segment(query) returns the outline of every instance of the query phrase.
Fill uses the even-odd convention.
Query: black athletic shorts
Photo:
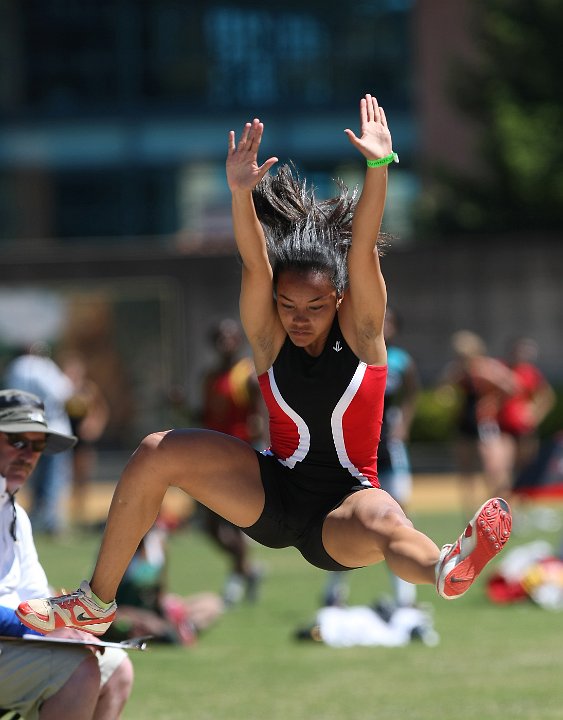
[[[352,486],[346,490],[333,490],[326,492],[313,491],[307,488],[307,479],[302,477],[297,471],[286,468],[272,455],[267,455],[257,452],[265,495],[265,505],[262,514],[256,523],[246,528],[241,528],[244,533],[261,544],[271,548],[296,547],[307,561],[316,567],[326,570],[351,570],[337,562],[326,552],[322,542],[322,528],[324,520],[328,513],[340,505],[350,493],[366,489],[363,485]]]

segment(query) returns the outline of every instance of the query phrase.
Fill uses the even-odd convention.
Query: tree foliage
[[[469,64],[456,59],[451,74],[451,96],[456,105],[476,123],[478,135],[478,157],[479,175],[461,177],[445,167],[436,168],[435,182],[419,213],[420,229],[437,234],[530,231],[551,233],[563,226],[563,52],[560,47],[563,30],[563,4],[558,0],[473,0],[473,34],[477,60]]]

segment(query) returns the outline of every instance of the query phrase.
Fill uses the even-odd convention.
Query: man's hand
[[[96,647],[99,643],[97,637],[88,632],[79,629],[69,628],[58,628],[48,634],[51,637],[65,639],[88,641],[88,648],[95,654],[98,652],[103,653],[105,651],[105,647]]]
[[[368,94],[360,101],[360,137],[356,136],[352,130],[346,128],[345,132],[351,143],[368,159],[379,159],[388,156],[392,151],[392,140],[383,108],[379,106],[375,97]]]
[[[257,160],[258,151],[263,132],[263,124],[256,117],[252,123],[246,123],[241,135],[239,142],[235,145],[235,131],[229,131],[228,153],[226,164],[227,181],[231,192],[242,190],[253,190],[271,167],[279,160],[275,157],[271,157],[259,167]]]

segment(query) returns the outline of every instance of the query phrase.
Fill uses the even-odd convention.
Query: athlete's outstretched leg
[[[178,487],[220,515],[242,527],[251,525],[259,518],[263,507],[264,496],[255,452],[244,443],[226,435],[203,430],[188,430],[154,434],[147,437],[131,458],[122,475],[113,497],[100,553],[91,582],[92,590],[105,602],[113,600],[119,583],[141,539],[155,521],[166,490],[172,486]]]
[[[45,633],[61,626],[79,627],[98,634],[105,633],[115,614],[114,598],[120,581],[142,538],[154,523],[168,487],[178,487],[228,520],[242,527],[250,526],[259,518],[265,502],[258,461],[254,450],[244,442],[223,434],[204,430],[180,430],[153,434],[145,438],[128,463],[115,490],[101,547],[90,586],[83,584],[78,592],[55,600],[33,600],[20,606],[17,613],[24,624]]]

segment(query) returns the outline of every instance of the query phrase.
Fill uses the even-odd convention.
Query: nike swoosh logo
[[[81,613],[75,615],[76,620],[80,622],[88,622],[101,620],[99,618],[88,616],[81,612]]]

